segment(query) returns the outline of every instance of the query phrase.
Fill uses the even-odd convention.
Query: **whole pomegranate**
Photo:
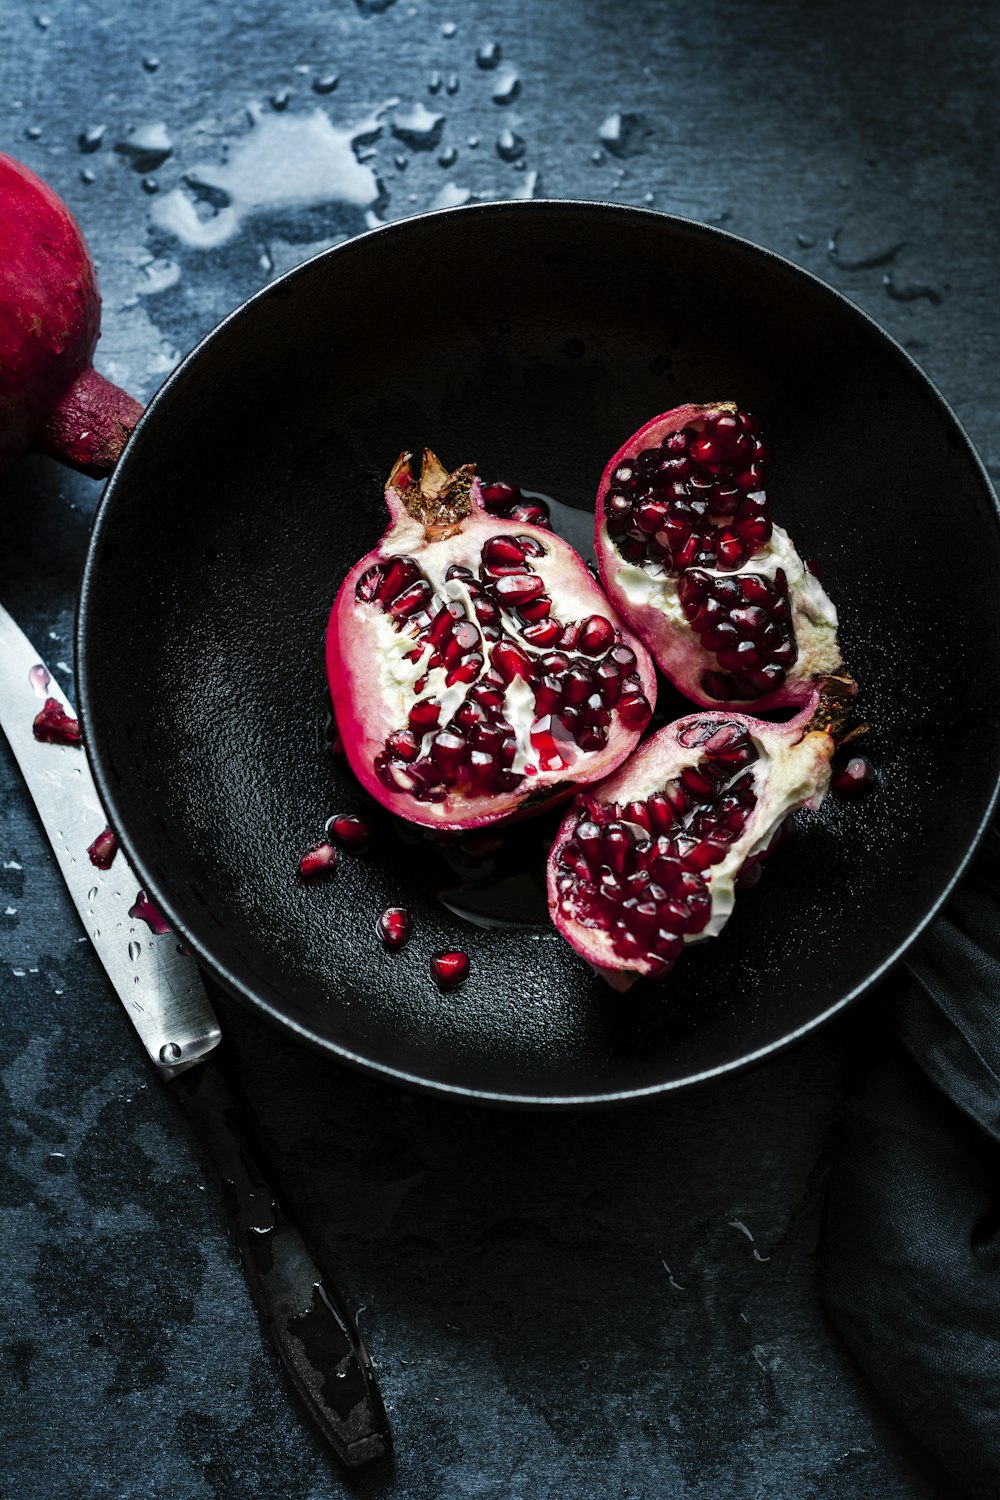
[[[595,518],[595,549],[604,586],[622,615],[650,649],[658,665],[685,696],[703,705],[752,703],[760,711],[808,702],[820,678],[843,672],[837,637],[837,612],[816,576],[806,568],[785,531],[771,522],[765,485],[770,451],[755,419],[729,402],[685,406],[655,417],[628,440],[607,465],[600,485]]]
[[[31,449],[43,451],[96,478],[111,471],[142,412],[140,404],[96,372],[91,363],[100,328],[100,300],[94,270],[81,231],[61,199],[28,168],[0,152],[0,470]]]
[[[488,512],[472,465],[450,472],[427,450],[418,477],[407,452],[396,462],[385,489],[390,523],[377,548],[348,573],[335,600],[327,635],[327,670],[338,726],[353,773],[382,804],[411,822],[444,829],[472,828],[536,810],[616,768],[633,749],[655,702],[655,673],[648,655],[627,629],[576,551],[545,528]]]
[[[733,911],[735,889],[756,883],[763,861],[791,811],[801,807],[818,808],[829,786],[836,734],[843,724],[854,686],[850,679],[827,680],[797,717],[779,725],[728,711],[702,711],[683,717],[652,736],[616,773],[578,796],[562,822],[548,862],[548,901],[554,924],[575,950],[615,989],[624,990],[641,977],[668,974],[686,944],[717,936]]]

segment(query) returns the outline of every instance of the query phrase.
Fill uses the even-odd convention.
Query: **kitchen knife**
[[[199,1134],[205,1152],[221,1179],[247,1282],[267,1335],[293,1386],[325,1439],[345,1464],[356,1469],[390,1453],[391,1435],[371,1363],[348,1311],[267,1179],[236,1084],[211,1055],[221,1041],[220,1029],[198,969],[170,932],[154,932],[138,912],[140,884],[120,851],[107,872],[91,863],[87,849],[107,825],[83,747],[39,741],[33,730],[34,719],[50,700],[72,718],[73,708],[29,641],[0,605],[0,720],[84,927],[145,1048]]]

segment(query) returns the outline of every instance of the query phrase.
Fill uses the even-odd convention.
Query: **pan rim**
[[[891,972],[939,914],[964,875],[994,815],[1000,796],[1000,763],[996,767],[986,809],[966,851],[948,882],[905,940],[872,973],[832,1005],[784,1035],[718,1066],[637,1088],[575,1095],[506,1092],[481,1089],[412,1073],[362,1055],[302,1025],[237,975],[191,932],[182,913],[146,863],[119,806],[110,769],[94,740],[95,696],[89,636],[95,581],[111,527],[117,494],[160,406],[183,381],[190,366],[237,320],[249,314],[256,302],[281,294],[295,278],[307,275],[320,262],[361,252],[374,238],[401,235],[430,220],[460,220],[473,216],[599,213],[656,222],[692,236],[725,243],[731,250],[805,280],[888,345],[931,394],[943,419],[956,432],[1000,523],[1000,502],[978,452],[946,398],[909,352],[871,316],[826,281],[774,251],[727,230],[649,208],[600,199],[499,200],[428,211],[374,227],[306,259],[238,304],[194,345],[153,394],[98,502],[88,545],[76,615],[76,690],[85,746],[101,802],[132,866],[176,931],[211,976],[228,992],[301,1040],[365,1074],[416,1091],[450,1099],[525,1110],[590,1110],[647,1102],[742,1071],[781,1054],[852,1006]]]

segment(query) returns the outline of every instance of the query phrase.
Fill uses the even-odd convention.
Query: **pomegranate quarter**
[[[682,406],[650,420],[617,452],[605,469],[598,495],[595,523],[595,550],[605,588],[622,615],[650,649],[658,666],[686,697],[705,706],[749,704],[762,711],[804,704],[823,677],[844,672],[837,639],[837,612],[817,578],[806,568],[786,532],[771,522],[766,484],[770,450],[754,418],[731,403]]]
[[[752,884],[787,815],[799,807],[819,808],[829,785],[836,733],[842,727],[855,685],[848,679],[829,679],[796,718],[779,725],[727,711],[701,711],[677,720],[651,737],[620,770],[598,786],[578,796],[562,823],[548,862],[548,901],[553,923],[572,946],[614,989],[625,990],[641,977],[667,975],[686,944],[717,936],[733,911],[735,889]]]
[[[531,813],[612,772],[634,749],[655,704],[655,672],[649,655],[628,629],[576,551],[544,527],[489,513],[472,465],[450,472],[427,450],[418,477],[407,452],[396,462],[384,491],[390,523],[377,548],[349,572],[336,597],[327,632],[327,670],[337,723],[351,768],[365,787],[387,808],[414,823],[444,829],[468,829]]]

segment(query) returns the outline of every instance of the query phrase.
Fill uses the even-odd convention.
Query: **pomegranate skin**
[[[855,687],[847,678],[826,680],[797,716],[780,725],[727,710],[700,710],[675,721],[648,739],[613,775],[579,795],[561,823],[547,866],[548,905],[553,924],[574,949],[614,990],[625,991],[640,978],[667,974],[686,945],[718,935],[731,914],[736,891],[755,884],[769,849],[780,841],[786,817],[800,807],[818,809],[830,786],[832,757]],[[714,737],[723,745],[714,777],[705,773]],[[606,898],[608,876],[616,865],[618,889],[612,906]]]
[[[143,409],[140,404],[94,370],[91,362],[100,331],[100,299],[94,269],[80,228],[62,200],[27,167],[0,152],[0,471],[30,450],[45,452],[93,478],[106,475],[114,466]]]
[[[595,552],[604,588],[630,626],[649,649],[662,673],[690,700],[708,707],[749,709],[755,713],[804,706],[824,678],[844,673],[837,635],[837,613],[817,577],[804,566],[787,534],[775,524],[770,539],[732,568],[701,570],[701,577],[739,579],[752,574],[770,581],[779,569],[787,580],[788,609],[798,654],[778,687],[744,697],[726,694],[714,697],[702,680],[708,673],[726,681],[716,657],[702,642],[689,621],[679,598],[679,582],[698,576],[697,564],[663,577],[625,559],[609,532],[606,499],[613,487],[613,476],[642,452],[691,427],[702,429],[707,421],[738,414],[735,403],[687,404],[652,418],[625,442],[606,465],[599,488],[595,513]],[[729,523],[721,518],[717,523],[720,530]]]
[[[570,797],[578,785],[608,775],[634,748],[655,704],[656,676],[650,657],[603,595],[596,580],[570,545],[543,527],[494,515],[485,509],[478,479],[469,465],[449,476],[433,455],[425,452],[419,481],[407,453],[397,461],[384,492],[390,522],[378,546],[349,572],[338,592],[327,629],[327,672],[338,728],[351,769],[365,788],[389,810],[413,823],[445,830],[463,830],[525,816]],[[504,701],[499,722],[506,737],[517,714],[519,758],[502,788],[459,778],[436,800],[427,800],[386,781],[387,746],[410,734],[409,759],[426,763],[431,735],[459,724],[458,709],[469,703],[453,694],[437,723],[428,701],[416,702],[429,671],[430,650],[419,665],[408,666],[403,652],[428,638],[448,593],[442,579],[456,566],[469,574],[460,581],[467,606],[452,636],[482,662],[466,690],[488,689],[488,674],[511,661],[529,660],[533,669],[552,648],[543,635],[561,611],[569,625],[581,620],[580,636],[593,650],[589,656],[567,647],[558,686],[598,666],[597,648],[611,634],[627,661],[620,671],[621,694],[609,710],[593,704],[598,717],[604,714],[603,745],[586,750],[564,736],[555,702],[537,710],[536,689],[524,688],[524,676],[494,689]],[[358,598],[376,569],[389,570],[396,562],[432,585],[428,607],[437,611],[415,636],[390,623],[391,600],[384,606]],[[521,617],[521,637],[487,638],[490,627],[469,605],[492,605],[499,619]],[[498,556],[497,577],[479,583],[468,566]],[[544,720],[550,731],[546,764],[535,753],[535,732]],[[528,550],[523,564],[503,562],[510,542]],[[446,737],[437,753],[463,755]],[[427,710],[431,728],[405,712]],[[551,612],[536,618],[546,599],[551,599]],[[411,584],[395,597],[401,601],[415,586]],[[514,681],[521,683],[515,714]],[[579,713],[594,703],[588,696]]]

